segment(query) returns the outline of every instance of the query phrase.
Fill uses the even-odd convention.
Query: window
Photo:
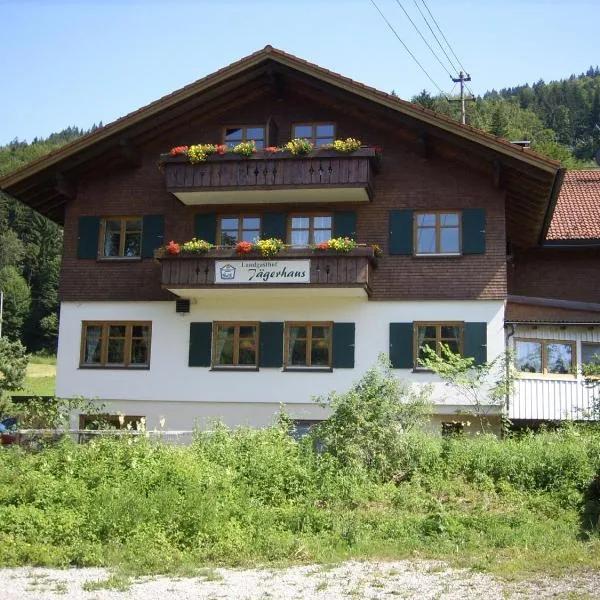
[[[225,367],[258,367],[258,323],[220,323],[216,322],[214,325],[213,340],[214,345],[213,350],[213,362],[212,364],[214,368]]]
[[[307,123],[303,124],[297,124],[293,126],[293,133],[292,138],[296,138],[307,139],[313,143],[317,147],[333,143],[335,139],[335,125],[330,123],[323,123],[319,124],[315,123]]]
[[[224,143],[229,147],[233,147],[241,142],[254,141],[257,149],[262,149],[265,145],[265,127],[261,126],[240,126],[238,127],[229,127],[225,129]]]
[[[417,358],[416,362],[417,368],[426,357],[424,350],[426,347],[432,349],[440,357],[441,353],[442,344],[446,345],[454,353],[462,354],[463,323],[415,323],[415,334],[416,345],[414,354]]]
[[[146,418],[142,416],[101,414],[81,414],[79,417],[79,428],[82,430],[122,429],[130,429],[135,431]]]
[[[441,431],[442,437],[457,437],[461,436],[464,432],[464,423],[460,421],[451,421],[447,422],[442,422],[441,427]]]
[[[546,340],[533,340],[515,339],[516,363],[517,371],[529,373],[552,374],[569,374],[574,373],[574,356],[575,358],[574,346],[575,342],[570,342]]]
[[[150,322],[82,322],[82,342],[80,362],[80,367],[133,368],[149,368],[150,350],[151,326]]]
[[[119,217],[119,218],[101,219],[101,241],[100,256],[106,258],[135,258],[141,256],[142,227],[142,217]]]
[[[415,213],[415,242],[416,254],[456,254],[460,253],[460,216],[458,212],[434,212],[430,213]]]
[[[332,345],[331,341],[332,323],[285,323],[285,367],[290,368],[300,367],[311,368],[332,368]]]
[[[333,223],[333,216],[329,214],[313,215],[294,215],[290,217],[288,238],[293,246],[304,246],[316,244],[328,240],[332,237]]]
[[[582,364],[589,364],[600,365],[600,343],[594,343],[582,342],[581,352],[582,352],[581,360]]]
[[[219,243],[223,246],[234,246],[237,242],[242,241],[252,242],[261,236],[261,218],[258,216],[224,216],[219,218]]]

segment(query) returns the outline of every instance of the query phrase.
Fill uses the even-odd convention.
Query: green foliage
[[[431,410],[429,401],[430,389],[424,386],[416,387],[395,377],[387,357],[382,355],[378,365],[370,369],[346,392],[339,394],[335,392],[315,400],[334,409],[333,415],[314,428],[314,440],[323,445],[324,450],[333,456],[344,466],[365,469],[384,481],[403,472],[405,446],[403,442],[403,435],[415,427],[423,424]]]
[[[532,85],[523,85],[498,91],[493,90],[467,104],[467,122],[474,127],[512,141],[521,140],[530,140],[532,149],[561,162],[566,168],[581,168],[594,166],[593,157],[600,147],[600,132],[595,126],[600,123],[600,74],[597,69],[589,69],[586,73],[564,80],[547,83],[540,81]],[[445,97],[433,97],[424,91],[411,100],[428,108],[460,120],[459,103],[447,101]]]
[[[503,406],[506,400],[513,391],[517,375],[510,353],[506,352],[497,356],[494,360],[479,364],[475,364],[474,358],[464,358],[459,353],[455,353],[445,344],[441,344],[441,357],[431,348],[427,346],[423,348],[425,359],[419,361],[422,366],[432,371],[460,394],[462,401],[470,406],[471,414],[477,418],[482,432],[485,432],[488,425],[487,419],[491,411],[497,412],[498,408]]]
[[[2,335],[14,340],[20,339],[22,335],[25,321],[28,315],[31,304],[31,291],[26,281],[14,266],[7,266],[0,269],[0,290],[4,292],[4,297],[2,319]]]
[[[215,428],[212,432],[199,433],[191,446],[171,446],[140,436],[121,439],[98,438],[78,446],[67,439],[32,454],[15,447],[0,448],[0,565],[112,566],[121,568],[119,579],[127,574],[174,572],[213,563],[234,565],[337,560],[348,557],[409,557],[417,553],[423,557],[458,558],[480,569],[502,569],[508,560],[514,562],[512,569],[558,569],[573,563],[596,568],[600,566],[599,539],[593,532],[588,542],[579,541],[581,510],[589,484],[600,468],[600,437],[593,431],[572,428],[499,440],[487,435],[446,439],[414,429],[402,435],[405,463],[411,465],[411,475],[395,482],[383,481],[366,467],[347,465],[329,452],[316,452],[309,437],[297,442],[288,435],[285,418],[280,425],[261,430]],[[88,589],[113,585],[93,582]]]
[[[3,336],[0,340],[0,418],[14,415],[15,409],[11,400],[10,393],[22,389],[26,374],[28,359],[24,347],[20,341],[11,341]]]

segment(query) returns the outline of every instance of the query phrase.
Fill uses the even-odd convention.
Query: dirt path
[[[311,565],[278,570],[272,569],[239,570],[227,569],[204,569],[199,571],[199,576],[187,578],[169,577],[141,578],[131,581],[110,574],[102,569],[79,569],[57,570],[34,568],[0,569],[0,587],[2,600],[210,600],[225,599],[246,600],[326,600],[351,599],[388,600],[392,598],[431,600],[485,599],[566,598],[574,599],[600,598],[600,573],[589,573],[557,579],[544,577],[516,582],[503,582],[488,575],[450,568],[443,563],[432,561],[412,561],[372,562],[349,562],[336,565]]]

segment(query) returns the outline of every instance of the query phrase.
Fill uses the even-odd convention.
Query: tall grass
[[[137,573],[157,573],[210,564],[240,565],[334,560],[347,557],[435,557],[451,559],[479,569],[513,571],[600,565],[600,544],[594,532],[586,542],[581,539],[581,523],[588,487],[600,469],[600,435],[573,429],[501,440],[488,436],[442,439],[415,430],[402,436],[400,470],[386,482],[362,466],[344,464],[326,452],[314,452],[311,438],[296,442],[282,426],[259,430],[217,428],[213,434],[198,434],[191,447],[172,446],[144,439],[98,439],[80,446],[66,440],[33,455],[18,448],[0,448],[0,565],[119,565]]]

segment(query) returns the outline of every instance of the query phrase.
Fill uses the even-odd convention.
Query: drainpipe
[[[509,331],[505,338],[505,354],[506,364],[505,368],[506,370],[505,375],[507,382],[510,375],[510,370],[511,366],[508,360],[509,352],[509,345],[510,339],[514,336],[515,332],[515,327],[513,323],[508,323],[504,325]],[[510,389],[507,389],[506,402],[506,406],[507,416],[509,411],[510,403]]]

